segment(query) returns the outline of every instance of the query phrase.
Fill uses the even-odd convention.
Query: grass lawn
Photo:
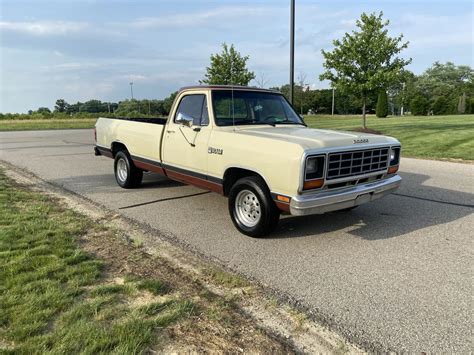
[[[121,284],[103,282],[103,263],[77,247],[78,235],[102,232],[90,220],[69,210],[65,210],[45,196],[16,187],[0,173],[0,292],[0,352],[7,350],[22,353],[40,353],[44,352],[65,353],[94,353],[103,352],[132,353],[139,352],[151,344],[156,331],[192,314],[194,307],[193,303],[186,299],[173,298],[140,306],[133,306],[135,298],[143,295],[143,290],[158,295],[166,294],[168,290],[159,279],[133,278]]]
[[[62,129],[78,129],[93,128],[97,119],[93,118],[85,118],[83,119],[53,119],[31,120],[0,120],[0,131],[9,131],[32,130],[39,130]]]
[[[367,127],[398,139],[403,145],[403,156],[438,159],[453,159],[474,160],[474,115],[450,115],[446,116],[418,116],[390,117],[381,119],[374,116],[368,116]],[[353,130],[361,127],[361,116],[342,116],[316,115],[305,117],[305,121],[311,128],[319,128],[341,130]]]
[[[259,329],[252,319],[241,313],[237,305],[240,293],[234,293],[234,287],[242,287],[246,284],[239,278],[214,269],[205,273],[204,280],[216,280],[213,284],[230,286],[223,295],[215,294],[203,286],[203,281],[160,258],[146,253],[130,239],[123,238],[129,232],[114,225],[109,215],[96,220],[67,208],[63,201],[34,191],[7,178],[0,167],[0,354],[60,353],[64,354],[87,353],[114,353],[118,354],[168,352],[199,352],[199,349],[217,353],[229,353],[241,348],[248,352],[288,353],[288,347]]]

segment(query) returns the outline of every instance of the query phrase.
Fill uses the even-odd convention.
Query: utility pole
[[[134,99],[133,94],[133,82],[128,83],[130,84],[131,96],[132,101]]]
[[[332,91],[332,109],[331,113],[332,111],[331,115],[334,115],[335,103],[335,89],[333,86]]]
[[[403,116],[404,116],[404,105],[403,107],[404,101],[404,95],[405,87],[406,83],[404,82],[402,85],[402,95],[401,110],[400,115]]]
[[[295,0],[291,0],[290,21],[290,81],[289,100],[292,105],[293,105],[294,92],[294,47],[295,25]]]

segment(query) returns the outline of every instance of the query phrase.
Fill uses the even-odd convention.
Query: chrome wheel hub
[[[261,216],[261,204],[256,195],[252,192],[248,190],[243,190],[238,193],[235,202],[235,207],[236,215],[238,219],[241,223],[247,227],[253,227],[259,223]]]
[[[120,158],[117,163],[117,176],[120,182],[123,183],[127,180],[128,174],[127,165],[124,159],[122,158]]]

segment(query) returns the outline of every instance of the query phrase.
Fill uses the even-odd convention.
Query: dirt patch
[[[180,268],[170,264],[161,258],[146,253],[141,249],[136,247],[122,236],[105,233],[85,236],[81,238],[80,244],[83,249],[103,260],[105,265],[105,274],[114,280],[124,280],[131,279],[135,276],[153,280],[158,279],[167,284],[170,289],[169,297],[156,296],[149,292],[145,291],[135,301],[143,305],[164,301],[168,298],[180,298],[193,299],[198,309],[195,316],[184,322],[171,327],[168,331],[168,339],[166,349],[154,349],[159,351],[174,352],[178,350],[221,352],[234,352],[237,348],[243,351],[270,352],[292,352],[291,347],[285,342],[270,336],[258,328],[251,319],[239,313],[234,299],[226,299],[209,291],[199,280]]]

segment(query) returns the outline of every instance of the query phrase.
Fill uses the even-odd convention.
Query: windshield
[[[283,95],[274,93],[251,91],[234,90],[232,95],[232,90],[215,90],[212,93],[213,109],[217,126],[242,125],[269,124],[273,125],[278,124],[299,124],[304,125],[304,123],[286,100]]]

